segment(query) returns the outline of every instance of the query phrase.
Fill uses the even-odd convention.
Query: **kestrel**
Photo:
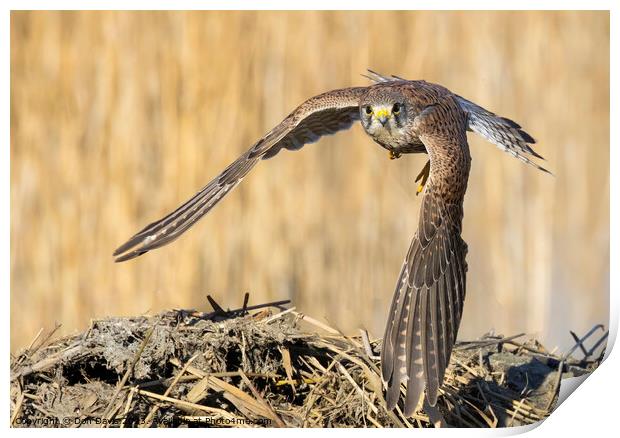
[[[125,261],[172,242],[199,220],[239,183],[260,160],[274,157],[282,149],[297,150],[306,144],[316,142],[320,137],[348,129],[358,119],[365,132],[395,159],[406,153],[427,153],[429,159],[416,181],[420,180],[417,192],[424,191],[417,228],[399,275],[384,334],[381,355],[382,376],[387,388],[386,401],[388,409],[394,409],[401,397],[401,383],[404,390],[404,412],[408,417],[415,411],[425,391],[428,403],[435,406],[460,323],[466,287],[466,260],[467,246],[461,237],[464,195],[466,191],[471,160],[466,133],[470,129],[520,160],[546,171],[527,156],[542,158],[529,146],[536,141],[516,123],[497,115],[451,92],[442,86],[420,80],[410,81],[395,76],[387,77],[368,71],[373,85],[334,90],[313,97],[303,103],[190,199],[165,217],[152,223],[136,234],[114,252],[117,262]]]

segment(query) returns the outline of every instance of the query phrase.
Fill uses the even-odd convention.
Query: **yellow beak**
[[[385,124],[391,115],[390,111],[389,110],[385,108],[380,108],[382,109],[379,109],[374,112],[374,116],[379,120],[382,125],[386,125]]]

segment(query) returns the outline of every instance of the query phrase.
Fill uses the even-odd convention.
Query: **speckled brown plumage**
[[[401,397],[401,389],[405,389],[404,412],[408,415],[414,412],[425,389],[428,402],[434,407],[458,330],[465,296],[467,246],[461,237],[464,198],[470,167],[470,154],[466,136],[466,130],[472,130],[521,160],[544,170],[528,158],[527,154],[540,158],[528,145],[535,141],[514,122],[496,115],[438,85],[420,81],[409,81],[396,77],[386,77],[370,71],[374,85],[330,91],[307,100],[189,200],[167,216],[147,226],[115,251],[116,261],[125,261],[171,242],[193,225],[238,184],[260,160],[274,157],[281,149],[296,150],[325,136],[347,129],[358,119],[367,134],[395,158],[405,153],[428,153],[430,167],[422,201],[418,226],[401,270],[387,321],[381,356],[382,376],[387,385],[386,403],[393,410]]]

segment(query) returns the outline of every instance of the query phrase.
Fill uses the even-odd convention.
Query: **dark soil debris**
[[[252,427],[270,426],[311,427],[431,427],[441,425],[456,427],[498,427],[528,424],[543,419],[552,411],[561,378],[587,373],[596,367],[600,359],[577,361],[571,358],[554,356],[533,340],[524,340],[523,336],[505,337],[489,334],[475,341],[458,343],[455,348],[436,409],[425,409],[406,419],[398,409],[390,413],[385,409],[378,357],[381,342],[369,340],[364,336],[347,337],[311,318],[275,303],[234,312],[218,311],[211,314],[175,310],[151,317],[116,318],[94,321],[86,332],[61,339],[35,339],[32,346],[11,359],[11,424],[16,427],[192,427],[221,426]]]

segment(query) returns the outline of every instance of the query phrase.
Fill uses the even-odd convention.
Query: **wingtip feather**
[[[125,253],[135,246],[136,246],[137,242],[134,242],[134,239],[132,238],[120,246],[114,251],[112,255],[116,257],[124,253]]]
[[[386,396],[386,406],[388,411],[391,411],[395,409],[398,403],[400,396],[400,382],[395,382],[391,381],[388,385]]]
[[[136,250],[124,254],[117,257],[114,260],[115,263],[119,263],[133,259],[138,257],[147,252],[149,252],[145,250]],[[114,254],[115,256],[118,254]]]

